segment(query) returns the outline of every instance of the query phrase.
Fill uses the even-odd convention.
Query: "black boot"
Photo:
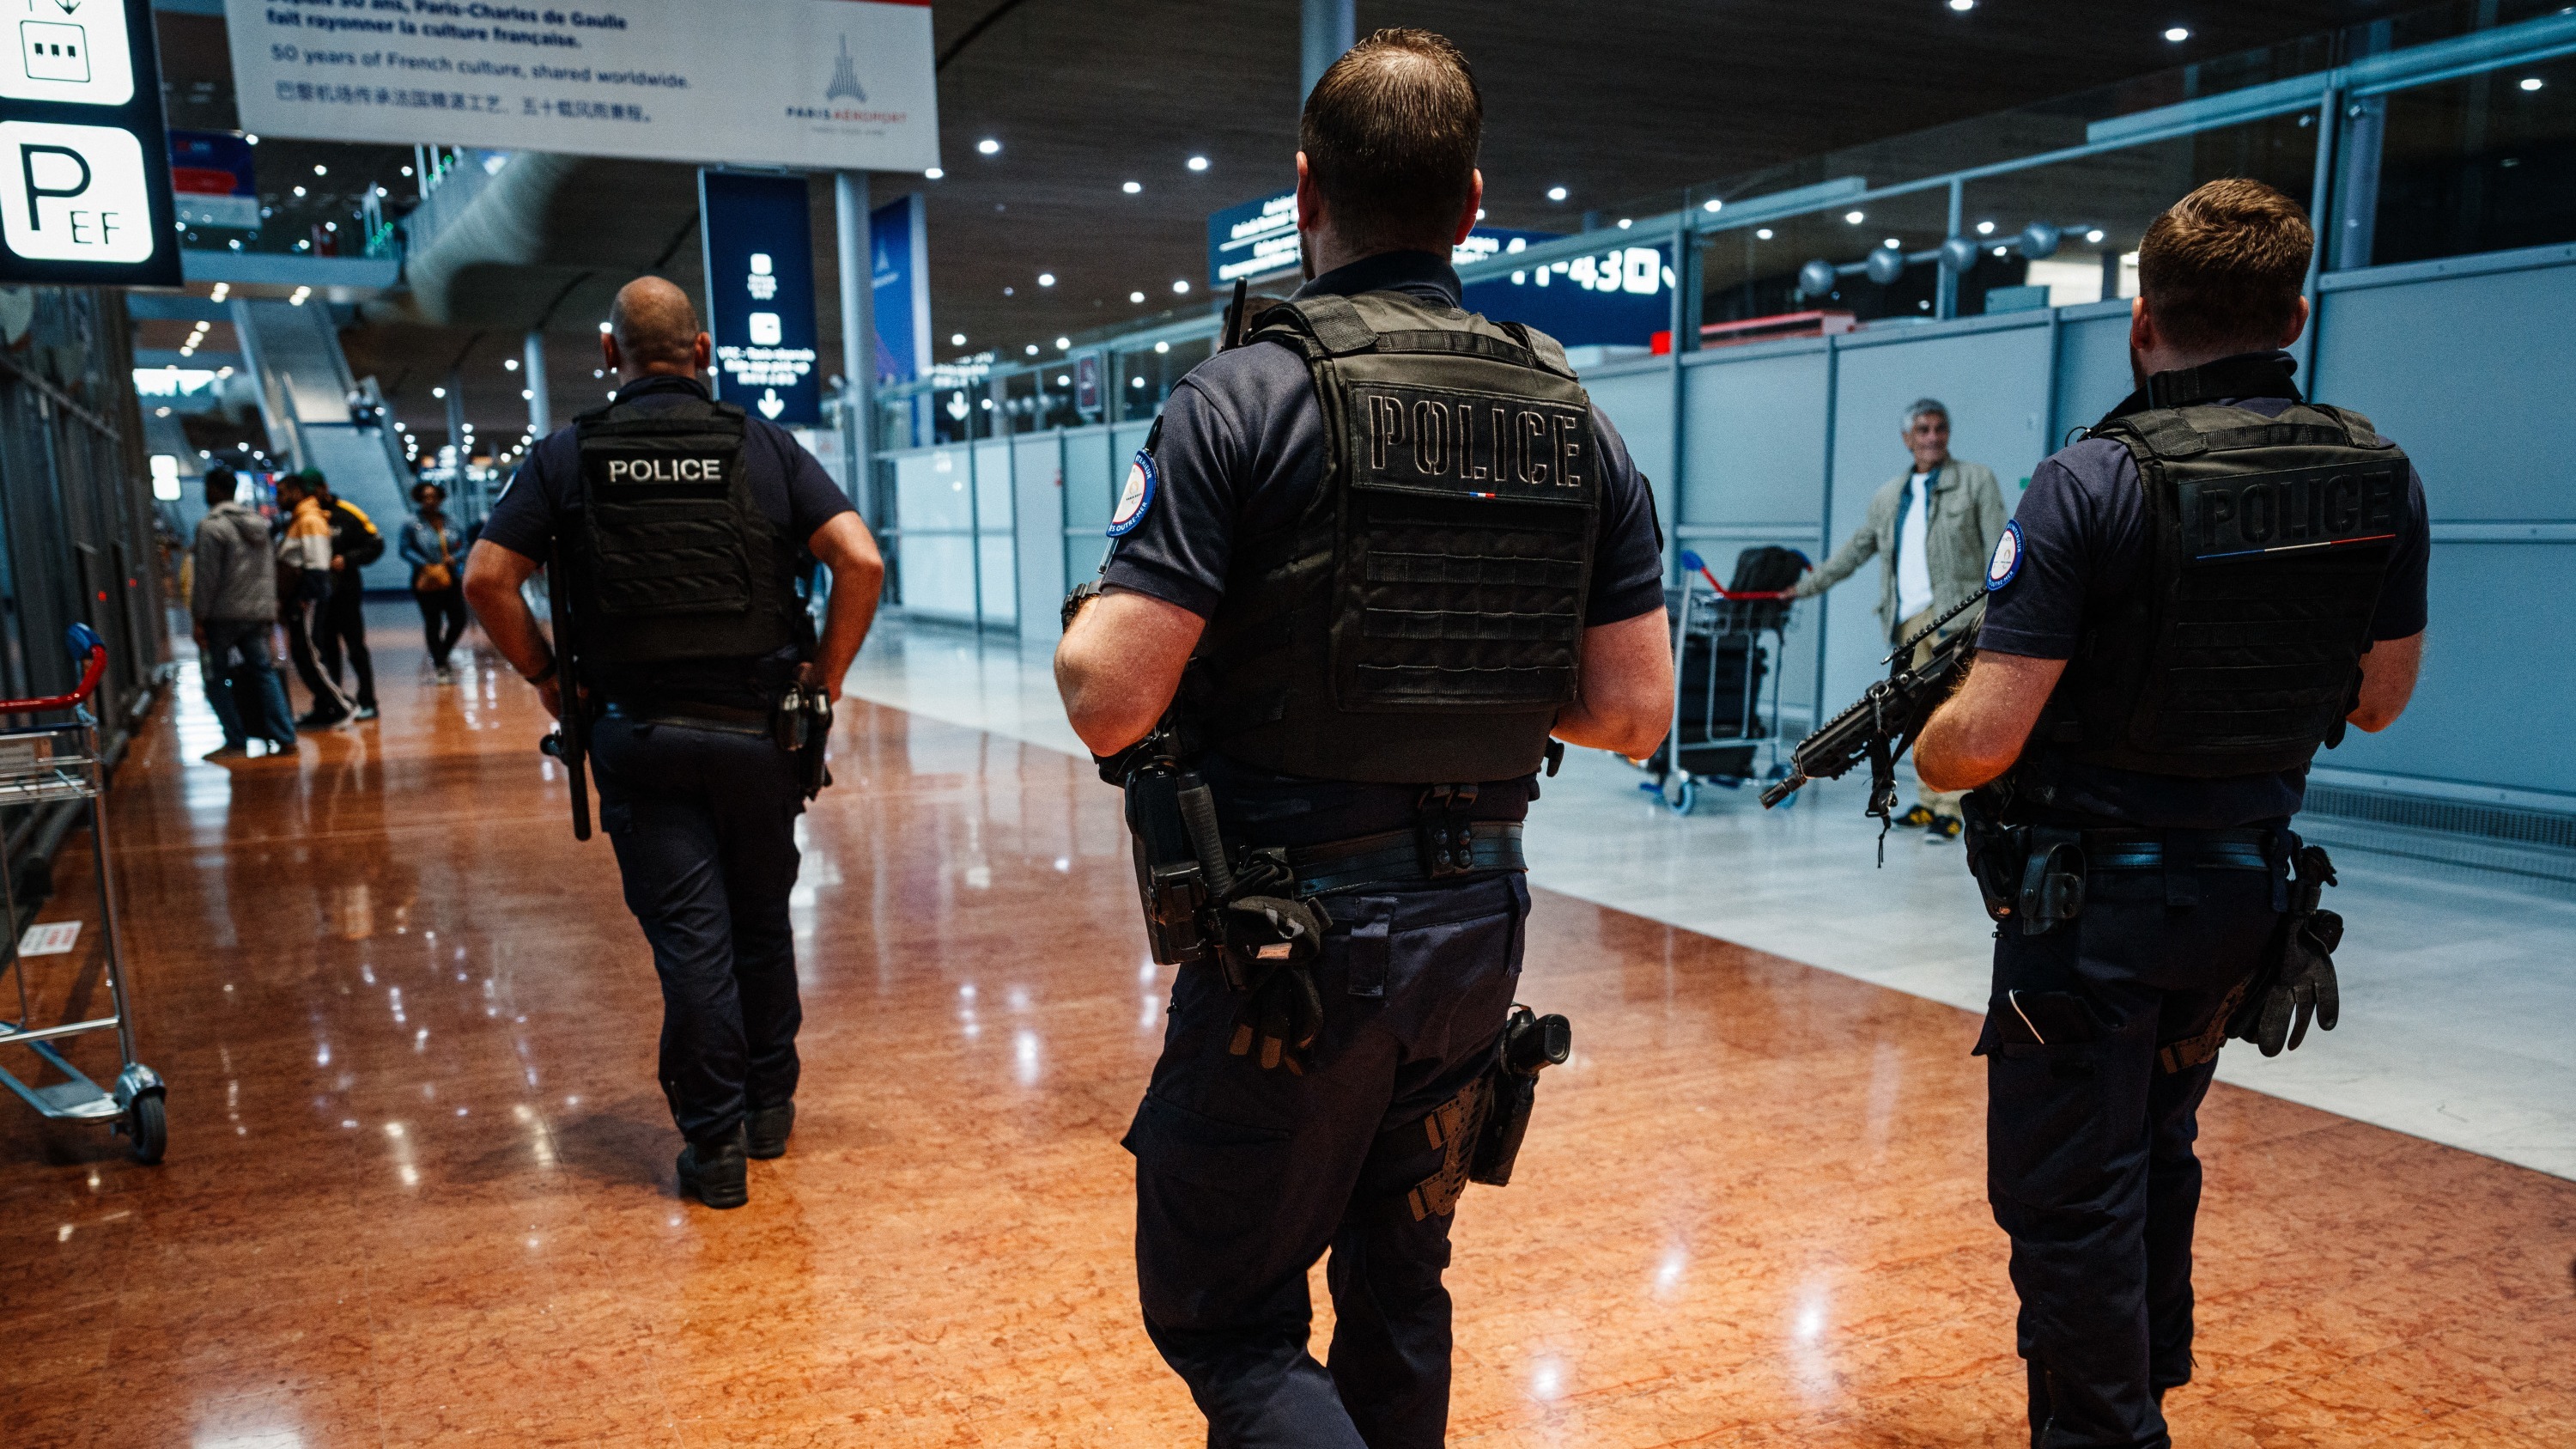
[[[677,1173],[682,1194],[694,1194],[707,1206],[724,1210],[747,1204],[747,1167],[743,1128],[739,1124],[729,1132],[703,1142],[691,1142],[682,1148],[677,1160]]]
[[[775,1159],[783,1155],[794,1124],[795,1110],[792,1100],[772,1107],[756,1108],[747,1113],[746,1124],[747,1152],[749,1157],[764,1160]]]

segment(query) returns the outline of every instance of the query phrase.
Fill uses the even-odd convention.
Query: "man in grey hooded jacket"
[[[252,734],[269,741],[274,751],[290,751],[297,747],[292,715],[270,651],[269,634],[277,619],[276,567],[267,520],[237,500],[238,482],[232,470],[216,464],[207,471],[205,485],[209,513],[198,525],[192,545],[190,603],[194,635],[200,647],[208,699],[224,730],[224,744],[204,758],[218,760],[244,757]]]

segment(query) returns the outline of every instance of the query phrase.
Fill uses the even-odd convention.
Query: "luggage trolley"
[[[1780,698],[1775,679],[1766,720],[1761,701],[1765,676],[1772,672],[1761,636],[1771,634],[1774,653],[1783,641],[1791,607],[1790,586],[1810,564],[1802,553],[1781,547],[1756,547],[1739,553],[1732,585],[1720,585],[1696,551],[1682,552],[1683,584],[1667,597],[1674,633],[1676,694],[1673,724],[1664,746],[1644,765],[1656,775],[1638,788],[1655,793],[1674,813],[1690,813],[1704,782],[1734,789],[1755,776],[1757,755],[1765,755],[1771,778],[1783,777],[1779,741]]]
[[[18,1019],[0,1022],[0,1046],[23,1045],[66,1080],[38,1088],[0,1067],[0,1081],[47,1118],[111,1122],[114,1131],[129,1137],[131,1154],[147,1165],[163,1160],[167,1136],[163,1081],[136,1057],[101,798],[104,784],[95,717],[86,706],[104,674],[107,651],[87,624],[74,624],[69,631],[70,648],[83,665],[80,684],[73,694],[40,699],[0,700],[0,714],[71,713],[68,723],[0,732],[0,805],[38,805],[71,800],[87,801],[112,1016],[45,1027],[32,1027],[15,899],[15,879],[0,835],[0,905],[5,905],[8,939],[0,973],[16,968]],[[117,1032],[122,1067],[112,1088],[102,1088],[70,1063],[53,1045],[62,1039],[110,1028]]]

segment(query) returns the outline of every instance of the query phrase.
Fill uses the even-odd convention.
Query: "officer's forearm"
[[[492,644],[524,678],[544,672],[554,655],[519,589],[537,570],[538,562],[490,541],[478,541],[469,556],[464,591],[467,603]]]
[[[2419,675],[2424,639],[2423,631],[2404,638],[2374,642],[2358,661],[2362,676],[2359,702],[2347,717],[2353,725],[2367,732],[2378,732],[2393,724],[2409,703]]]
[[[881,598],[884,573],[882,557],[873,538],[854,512],[838,516],[809,540],[809,548],[831,571],[832,585],[824,627],[815,662],[817,680],[835,703],[840,699],[842,683],[871,626]]]
[[[1188,610],[1142,594],[1113,589],[1089,601],[1068,627],[1055,655],[1055,675],[1071,726],[1095,754],[1109,755],[1134,743],[1151,731],[1169,705],[1206,621]]]
[[[1582,639],[1581,697],[1561,711],[1550,733],[1570,745],[1611,750],[1634,759],[1653,752],[1670,728],[1674,697],[1671,645],[1664,611],[1658,608],[1625,621],[1587,628]]]
[[[1964,790],[1981,786],[2001,776],[2018,758],[2067,662],[1982,651],[1974,660],[1964,683],[1933,715],[1914,746],[1917,776],[1934,790]]]

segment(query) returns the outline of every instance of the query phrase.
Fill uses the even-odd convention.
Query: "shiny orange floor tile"
[[[796,918],[807,1007],[806,1081],[791,1155],[755,1168],[752,1206],[720,1215],[674,1197],[674,1137],[651,1077],[659,999],[604,841],[574,845],[527,691],[487,667],[438,690],[390,610],[377,634],[387,718],[310,741],[299,761],[197,765],[212,724],[193,697],[171,700],[126,769],[114,806],[145,1057],[171,1080],[171,1160],[138,1168],[106,1136],[0,1105],[0,1437],[10,1446],[671,1445],[1191,1445],[1199,1422],[1135,1323],[1128,1160],[1116,1145],[1154,1055],[1169,978],[1144,960],[1116,799],[1080,760],[861,704],[844,711],[832,789],[809,815]],[[1477,1445],[2005,1445],[2022,1443],[2004,1243],[1981,1202],[1982,1075],[1962,1012],[1555,895],[1539,896],[1524,997],[1575,1019],[1578,1058],[1549,1078],[1514,1187],[1470,1191],[1457,1229],[1458,1375],[1452,1442]],[[2576,1185],[2222,1086],[2206,1110],[2200,1377],[2169,1404],[2184,1445],[2576,1444],[2567,1344],[2576,1340]],[[45,1019],[99,1000],[94,925],[75,956],[36,962]],[[67,853],[52,916],[88,915],[80,856]]]

